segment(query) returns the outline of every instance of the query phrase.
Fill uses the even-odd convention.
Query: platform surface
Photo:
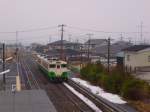
[[[0,112],[57,112],[54,106],[50,100],[49,99],[45,91],[43,90],[22,90],[24,91],[12,93],[11,91],[0,91]]]

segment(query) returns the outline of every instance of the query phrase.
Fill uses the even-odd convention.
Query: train
[[[68,81],[69,71],[67,66],[68,66],[66,61],[60,60],[57,58],[48,58],[48,56],[42,55],[37,55],[36,57],[36,61],[38,65],[40,70],[45,74],[50,81],[55,81],[59,82],[57,81],[61,82]]]

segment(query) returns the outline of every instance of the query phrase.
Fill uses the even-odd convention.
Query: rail
[[[126,110],[125,109],[118,106],[112,103],[107,101],[103,98],[102,97],[98,97],[98,96],[94,94],[90,91],[77,83],[70,79],[68,80],[68,84],[78,91],[79,92],[84,95],[88,98],[94,103],[97,105],[95,106],[98,106],[102,111],[107,112],[128,112],[130,111]],[[134,112],[136,112],[135,110]]]
[[[40,87],[35,77],[34,76],[34,75],[30,69],[29,65],[26,63],[22,55],[22,60],[21,58],[20,63],[25,73],[25,76],[24,76],[26,79],[29,89],[40,89]]]

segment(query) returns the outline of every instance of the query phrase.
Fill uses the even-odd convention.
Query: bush
[[[100,81],[102,86],[103,86],[104,89],[110,92],[115,93],[120,93],[121,88],[124,80],[122,75],[118,74],[114,74],[108,75],[104,74],[102,75],[101,76]]]
[[[97,65],[93,64],[88,64],[87,66],[82,68],[80,72],[82,77],[83,77],[89,80],[90,81],[95,83],[98,82],[99,78],[100,78],[100,74],[103,69],[102,69],[100,64],[95,64]]]
[[[114,93],[115,93],[119,94],[125,98],[133,100],[141,100],[147,98],[149,98],[150,90],[150,86],[146,82],[135,78],[131,75],[128,73],[124,72],[122,68],[115,68],[111,69],[110,73],[109,74],[107,73],[105,68],[99,63],[95,64],[89,64],[81,69],[80,72],[81,76],[85,79],[97,85],[99,85],[104,88],[104,90]]]
[[[149,85],[144,81],[137,79],[133,78],[129,78],[131,79],[126,80],[123,85],[121,91],[122,92],[121,95],[126,98],[134,100],[140,100],[144,99],[149,98],[149,91],[150,93]]]

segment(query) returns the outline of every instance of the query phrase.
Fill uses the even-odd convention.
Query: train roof
[[[36,56],[43,60],[49,63],[50,64],[57,64],[58,63],[63,64],[67,64],[67,62],[62,60],[60,60],[54,57],[55,58],[46,58],[46,57],[42,55],[43,56],[40,55],[38,55]]]

